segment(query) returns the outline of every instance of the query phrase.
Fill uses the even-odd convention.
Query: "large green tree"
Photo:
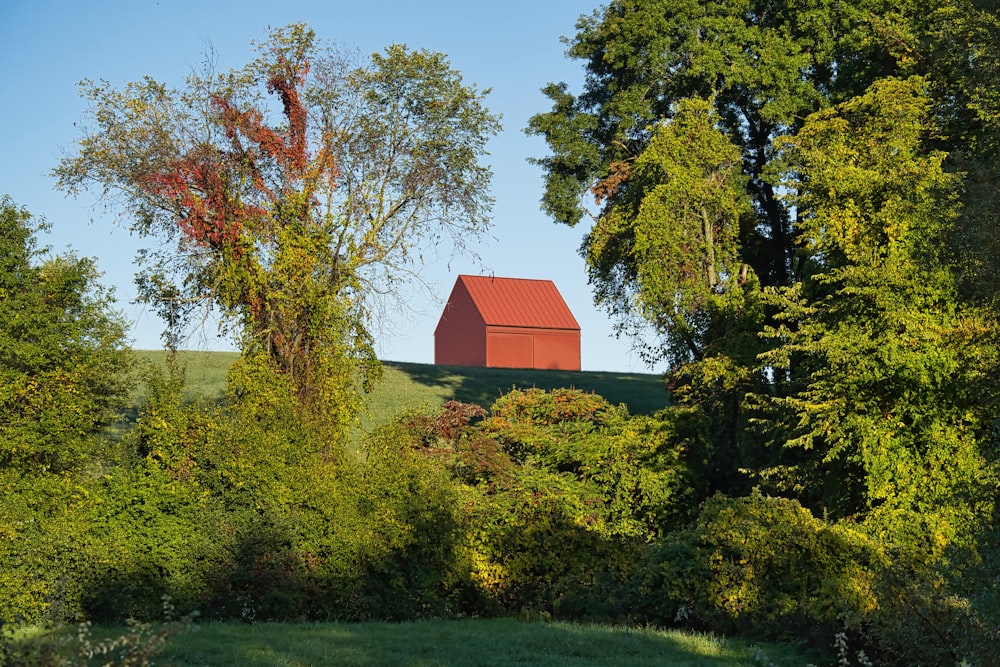
[[[995,363],[997,177],[995,164],[1000,128],[994,81],[999,54],[997,5],[974,0],[913,2],[615,0],[579,21],[567,55],[584,61],[584,90],[575,96],[564,83],[546,87],[553,108],[532,118],[527,131],[545,137],[552,152],[538,161],[547,176],[542,205],[558,222],[573,225],[592,215],[582,248],[597,301],[619,320],[625,333],[651,323],[654,335],[645,350],[650,361],[666,361],[677,407],[688,421],[692,455],[705,458],[708,487],[739,493],[750,483],[766,483],[840,516],[862,512],[890,514],[945,506],[980,515],[996,452],[989,425],[996,414],[996,395],[986,388]]]
[[[586,258],[598,302],[627,322],[633,315],[651,323],[667,342],[667,354],[674,361],[703,357],[712,344],[718,319],[727,317],[729,298],[752,283],[747,266],[739,260],[739,238],[741,219],[751,213],[739,150],[717,126],[718,118],[707,101],[693,98],[680,101],[672,121],[656,125],[646,149],[633,161],[612,164],[610,176],[594,187],[595,196],[610,203],[588,236]]]
[[[715,123],[739,149],[753,210],[740,232],[740,256],[765,284],[789,284],[794,276],[793,215],[781,201],[765,172],[774,154],[770,143],[775,137],[796,129],[807,114],[862,91],[876,76],[895,66],[886,49],[873,39],[873,26],[864,18],[868,15],[853,3],[814,0],[787,2],[660,0],[618,0],[577,22],[578,33],[569,42],[568,56],[584,61],[587,73],[583,92],[575,97],[564,84],[550,84],[544,91],[553,101],[552,111],[532,117],[528,131],[545,137],[553,153],[537,161],[547,173],[543,207],[558,221],[575,226],[586,214],[581,198],[592,188],[620,174],[619,165],[635,161],[649,145],[659,121],[675,116],[685,98],[709,99],[716,115]],[[598,291],[615,285],[627,271],[616,273],[610,269],[629,262],[627,255],[617,262],[589,263]],[[614,197],[604,200],[598,218],[614,205]]]
[[[527,132],[544,137],[552,153],[537,160],[546,178],[542,206],[557,222],[576,226],[587,215],[595,219],[596,231],[585,236],[583,248],[597,300],[631,332],[636,320],[671,318],[677,300],[687,300],[685,293],[662,294],[658,303],[627,297],[645,288],[642,253],[633,252],[637,236],[629,219],[617,213],[619,198],[635,201],[644,196],[635,189],[657,187],[647,180],[624,177],[669,123],[692,98],[710,101],[716,126],[739,150],[750,212],[742,217],[736,242],[737,259],[765,286],[789,286],[805,275],[796,244],[798,212],[782,195],[774,173],[776,137],[795,134],[808,115],[862,94],[878,77],[926,74],[930,94],[944,120],[940,136],[954,160],[974,157],[977,179],[968,181],[985,192],[994,178],[991,156],[997,149],[998,101],[992,81],[998,66],[998,17],[994,6],[973,0],[923,3],[872,0],[856,3],[816,0],[781,2],[750,0],[616,0],[580,20],[566,54],[584,63],[586,75],[582,92],[574,95],[565,84],[549,84],[544,90],[554,105],[531,119]],[[961,238],[967,251],[978,259],[964,267],[971,288],[990,281],[992,224],[971,224]],[[648,358],[653,361],[666,357],[674,366],[684,361],[674,354],[687,346],[687,330],[661,329]],[[690,258],[683,252],[659,258],[665,273],[681,274]],[[978,205],[974,220],[996,220]],[[699,345],[686,359],[696,359],[706,351]],[[610,215],[617,219],[612,227],[604,221]],[[984,199],[970,196],[969,204]]]
[[[140,297],[158,306],[175,335],[199,306],[219,307],[226,323],[237,326],[246,355],[260,355],[294,383],[303,406],[342,432],[356,406],[354,382],[373,378],[379,372],[368,327],[373,296],[393,292],[414,273],[427,246],[448,242],[459,250],[486,229],[492,201],[488,195],[489,169],[481,164],[487,140],[499,130],[498,118],[483,106],[484,93],[466,84],[441,54],[392,46],[364,62],[320,44],[304,24],[274,30],[260,46],[260,57],[240,70],[191,76],[179,91],[147,78],[117,90],[105,82],[83,82],[91,123],[75,154],[64,159],[56,170],[59,186],[70,192],[92,187],[119,203],[132,232],[175,243],[162,251],[141,254]]]
[[[660,0],[618,0],[579,20],[567,54],[586,64],[584,91],[574,96],[565,84],[550,84],[544,91],[553,101],[552,110],[532,117],[528,131],[545,137],[552,154],[536,161],[545,170],[546,184],[541,206],[559,222],[575,226],[589,213],[595,220],[582,245],[596,302],[617,318],[620,333],[633,335],[649,363],[669,362],[671,386],[678,403],[692,408],[690,414],[711,487],[732,490],[740,468],[760,465],[754,445],[747,441],[740,397],[772,379],[757,366],[756,355],[768,346],[758,335],[767,317],[761,298],[763,287],[793,285],[801,270],[795,246],[795,210],[783,201],[773,175],[774,138],[796,131],[810,113],[857,94],[878,76],[896,65],[861,6],[824,0],[788,2]]]

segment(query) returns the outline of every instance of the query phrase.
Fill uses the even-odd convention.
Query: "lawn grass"
[[[226,373],[239,356],[238,352],[183,351],[178,354],[179,362],[185,373],[184,398],[191,401],[199,400],[218,401],[224,397],[226,386]],[[165,369],[168,353],[164,350],[139,350],[136,354],[141,363],[150,363]],[[136,395],[139,399],[144,393],[144,386],[140,383]]]
[[[661,376],[655,374],[462,367],[385,361],[383,379],[366,399],[361,426],[365,431],[408,410],[429,407],[437,407],[450,400],[473,403],[488,407],[499,397],[514,388],[525,389],[536,387],[541,389],[572,388],[599,394],[613,404],[624,403],[632,414],[649,414],[666,406],[668,398]],[[180,363],[185,370],[185,399],[190,400],[218,401],[224,397],[227,371],[239,354],[233,352],[186,351],[179,354]],[[168,355],[162,351],[136,351],[140,359],[164,367]],[[140,385],[136,398],[138,403],[144,390]]]
[[[558,623],[525,622],[511,619],[468,619],[455,621],[423,621],[402,623],[324,624],[259,624],[206,623],[174,638],[156,660],[158,665],[201,665],[245,667],[323,665],[370,667],[477,667],[519,665],[551,665],[557,667],[585,667],[609,666],[738,667],[764,664],[754,657],[761,650],[776,667],[804,666],[808,661],[788,645],[768,644],[764,645],[681,632]]]

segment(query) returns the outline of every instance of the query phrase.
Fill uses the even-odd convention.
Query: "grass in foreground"
[[[173,639],[156,661],[159,665],[202,665],[243,667],[325,665],[366,667],[370,666],[473,667],[520,665],[551,665],[557,667],[612,666],[735,667],[765,664],[754,657],[760,649],[776,667],[805,665],[807,660],[788,646],[774,644],[760,645],[680,632],[617,628],[563,623],[530,623],[507,619],[349,624],[205,624]]]

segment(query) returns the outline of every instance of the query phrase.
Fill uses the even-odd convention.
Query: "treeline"
[[[979,577],[997,567],[998,364],[997,197],[1000,108],[992,81],[1000,70],[1000,17],[995,3],[968,1],[893,2],[616,0],[579,20],[566,52],[585,69],[582,91],[557,82],[544,88],[552,108],[531,118],[529,132],[545,138],[551,153],[536,160],[547,178],[541,206],[557,222],[572,226],[592,218],[581,245],[596,300],[617,321],[622,335],[633,336],[648,359],[669,364],[667,378],[676,405],[666,413],[685,425],[687,446],[704,452],[707,489],[750,499],[754,493],[793,500],[829,525],[855,529],[873,540],[887,561],[857,556],[858,568],[888,564],[872,581],[899,586],[900,609],[885,595],[867,611],[874,617],[890,609],[904,624],[910,610],[928,621],[907,640],[912,648],[964,633],[961,622],[932,614],[996,609],[995,585]],[[911,655],[906,664],[947,664],[952,658]],[[761,573],[756,563],[735,558],[733,569]],[[926,606],[907,597],[922,587]]]

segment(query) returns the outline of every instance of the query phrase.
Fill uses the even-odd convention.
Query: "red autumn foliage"
[[[203,158],[196,154],[189,153],[176,161],[169,172],[150,174],[141,185],[150,193],[173,202],[184,213],[178,221],[178,226],[187,237],[200,244],[217,249],[228,248],[239,254],[239,241],[248,222],[263,217],[264,211],[259,207],[240,202],[229,196],[221,168],[209,158]]]
[[[309,70],[309,65],[305,63],[298,73],[295,80],[291,80],[281,74],[273,74],[268,83],[268,91],[272,93],[278,92],[282,100],[284,113],[289,123],[288,136],[284,143],[284,151],[282,156],[290,165],[300,172],[305,170],[307,162],[306,139],[306,110],[299,97],[297,86],[303,81]],[[286,65],[285,61],[279,64]]]
[[[173,162],[167,170],[147,176],[140,185],[149,193],[172,202],[181,213],[177,223],[182,232],[195,243],[218,250],[227,249],[240,256],[240,240],[247,230],[259,230],[262,222],[268,219],[266,209],[260,205],[244,203],[241,195],[231,184],[246,178],[259,196],[250,199],[275,203],[287,192],[275,193],[264,178],[264,161],[270,161],[281,171],[283,191],[321,175],[334,180],[338,175],[331,152],[325,147],[321,150],[315,165],[310,170],[307,140],[307,111],[301,100],[298,88],[310,70],[308,62],[294,67],[282,58],[267,84],[268,92],[280,96],[289,128],[282,133],[264,123],[263,113],[258,108],[238,109],[230,99],[217,94],[211,101],[229,143],[228,153],[215,147],[193,149]]]

